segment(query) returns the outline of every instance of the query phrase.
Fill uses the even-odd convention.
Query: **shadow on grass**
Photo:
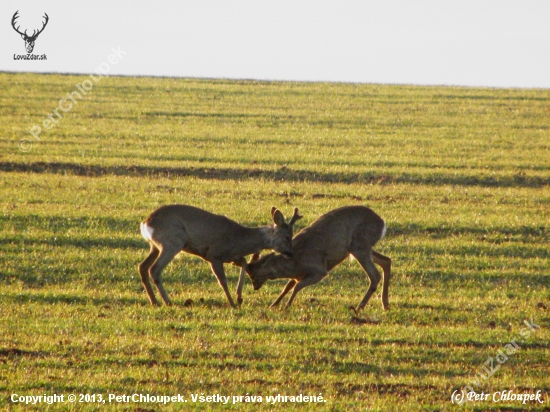
[[[19,304],[34,303],[54,305],[76,305],[83,306],[87,305],[100,306],[135,306],[133,305],[147,306],[151,304],[143,297],[137,297],[133,298],[121,297],[117,298],[105,296],[103,297],[99,297],[81,296],[69,294],[42,294],[21,292],[13,295],[4,295],[3,299],[5,303],[10,302]]]
[[[501,348],[505,345],[500,342],[484,342],[471,340],[447,342],[418,342],[402,339],[375,339],[371,340],[363,339],[358,339],[359,343],[364,342],[365,345],[378,346],[385,346],[389,345],[398,347],[425,348],[435,349],[440,348],[470,348],[497,349]],[[527,349],[546,349],[548,346],[546,342],[522,342],[520,347]]]
[[[7,349],[3,348],[0,348],[0,359],[3,358],[25,357],[42,358],[48,355],[46,352],[38,351],[30,351],[24,350],[17,348],[11,348]]]
[[[420,276],[422,285],[432,285],[441,287],[442,283],[459,289],[463,287],[467,291],[468,285],[477,284],[478,291],[485,291],[490,294],[499,285],[505,285],[512,284],[523,287],[526,286],[547,288],[549,281],[549,276],[544,273],[535,274],[519,271],[516,273],[507,273],[502,275],[492,274],[480,274],[475,272],[461,273],[451,273],[427,269]],[[509,290],[507,294],[511,297],[519,297],[527,291],[522,290],[520,291]],[[494,269],[498,270],[501,267],[495,264]]]
[[[143,249],[145,254],[148,250],[147,243],[141,238],[136,235],[135,239],[125,238],[99,237],[95,238],[91,237],[58,237],[52,236],[37,238],[39,237],[26,237],[20,236],[4,237],[0,242],[0,244],[4,243],[9,244],[16,244],[20,243],[28,245],[45,245],[55,247],[71,247],[85,249],[107,248],[118,249]]]
[[[60,216],[53,216],[30,214],[24,216],[4,214],[6,215],[0,215],[0,223],[6,224],[7,223],[14,225],[17,232],[28,227],[36,227],[56,233],[59,232],[65,232],[70,228],[75,228],[98,231],[102,230],[108,233],[133,230],[139,234],[139,218],[129,219],[115,218],[107,215],[99,216],[74,216],[70,217]]]
[[[428,236],[432,238],[445,238],[453,236],[476,235],[481,239],[483,235],[496,234],[512,236],[537,236],[548,237],[549,234],[547,226],[511,226],[489,227],[477,226],[479,227],[463,226],[448,226],[444,227],[436,226],[424,226],[413,223],[400,224],[396,223],[391,223],[387,229],[387,236],[408,236],[415,235]]]
[[[235,119],[252,118],[288,119],[288,115],[282,116],[278,115],[255,113],[231,113],[209,112],[181,112],[173,111],[175,112],[159,111],[153,111],[149,112],[141,112],[141,115],[152,117],[184,117],[182,118],[190,117],[213,118]]]
[[[196,300],[186,299],[176,299],[172,301],[172,305],[167,306],[162,303],[156,307],[151,304],[144,292],[140,291],[133,297],[117,297],[103,296],[99,297],[81,296],[75,294],[59,293],[32,293],[20,292],[16,294],[4,295],[3,298],[4,303],[24,304],[33,303],[52,305],[98,306],[106,308],[136,306],[156,308],[160,310],[162,308],[185,310],[195,307],[211,309],[230,310],[230,307],[223,297],[220,291],[220,299],[201,298]]]
[[[95,177],[108,175],[123,176],[171,177],[178,176],[190,176],[202,179],[233,180],[264,179],[275,181],[338,183],[356,183],[379,184],[404,183],[432,185],[446,185],[496,187],[542,187],[550,184],[550,178],[545,176],[528,176],[519,174],[512,176],[469,176],[438,174],[427,175],[409,174],[393,175],[370,172],[360,173],[335,173],[319,172],[282,167],[277,170],[265,170],[257,168],[247,169],[217,168],[189,167],[161,167],[132,165],[128,166],[113,166],[85,165],[73,163],[45,162],[24,163],[8,162],[0,162],[0,170],[7,172],[23,172],[64,174],[69,173],[74,175]]]
[[[513,244],[509,246],[505,244],[496,246],[494,245],[481,243],[472,245],[444,246],[419,245],[415,246],[405,245],[393,246],[393,251],[407,255],[413,254],[431,256],[442,256],[475,257],[508,258],[523,258],[521,259],[533,258],[548,259],[550,256],[550,250],[542,242],[539,244],[528,246]]]
[[[376,375],[389,374],[396,376],[400,375],[405,376],[425,377],[430,376],[439,376],[445,378],[468,376],[468,372],[459,370],[450,370],[440,369],[442,370],[426,367],[385,367],[381,368],[373,364],[362,362],[336,362],[327,362],[335,372],[346,374],[350,373],[365,374],[372,374]]]

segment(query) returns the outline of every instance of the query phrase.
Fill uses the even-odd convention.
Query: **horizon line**
[[[209,81],[222,81],[270,83],[291,83],[320,84],[349,85],[395,86],[416,87],[437,87],[460,88],[483,89],[518,90],[534,90],[539,91],[550,90],[550,87],[533,87],[511,86],[490,86],[472,85],[450,84],[402,83],[390,83],[368,82],[319,80],[294,80],[272,79],[267,79],[220,77],[175,76],[166,75],[132,74],[110,74],[104,77],[138,78],[167,79],[202,80]],[[44,72],[20,71],[0,70],[0,73],[13,74],[59,75],[62,76],[88,76],[94,73],[62,72],[49,71]]]

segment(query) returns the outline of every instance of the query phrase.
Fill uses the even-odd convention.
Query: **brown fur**
[[[330,270],[347,258],[350,254],[355,257],[369,276],[371,284],[364,298],[354,310],[357,312],[365,307],[381,279],[380,275],[374,264],[378,264],[383,268],[384,274],[382,301],[384,309],[389,309],[388,290],[391,273],[391,259],[373,250],[376,243],[382,238],[385,228],[385,222],[371,209],[361,206],[349,206],[336,209],[322,216],[295,236],[293,240],[293,257],[288,257],[272,253],[259,258],[256,254],[246,268],[256,291],[269,279],[291,278],[271,307],[277,306],[288,292],[292,290],[292,294],[286,306],[288,308],[292,303],[297,293],[306,286],[314,284],[326,277]]]
[[[160,279],[161,272],[172,259],[181,251],[199,256],[210,263],[212,271],[216,276],[231,306],[236,307],[228,290],[223,263],[233,263],[242,267],[237,288],[238,303],[242,303],[242,287],[246,265],[245,255],[257,253],[264,249],[272,249],[288,255],[292,253],[292,230],[294,222],[301,218],[296,207],[294,211],[294,215],[287,224],[283,215],[275,206],[271,211],[274,225],[256,228],[245,227],[223,216],[214,214],[198,208],[186,205],[167,205],[155,210],[142,224],[142,233],[146,236],[148,231],[143,229],[143,224],[154,231],[148,240],[151,248],[149,255],[139,266],[139,272],[147,294],[152,304],[158,305],[148,277],[152,278],[165,304],[169,305],[170,301]]]

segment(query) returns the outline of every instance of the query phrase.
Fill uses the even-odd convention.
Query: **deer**
[[[290,279],[278,297],[269,307],[277,307],[288,292],[293,291],[284,309],[290,308],[298,292],[307,286],[315,284],[325,278],[331,270],[350,255],[358,261],[370,279],[370,285],[364,297],[357,307],[349,306],[357,314],[365,307],[379,284],[381,277],[374,263],[382,267],[384,275],[383,280],[382,302],[384,310],[389,310],[388,288],[391,275],[391,259],[373,250],[373,247],[385,236],[386,226],[384,220],[369,208],[362,206],[345,206],[326,213],[296,235],[292,243],[293,255],[289,256],[272,253],[259,257],[259,253],[254,254],[245,269],[253,284],[254,290],[259,290],[267,280],[285,278]]]
[[[39,34],[43,31],[47,24],[49,20],[48,14],[44,13],[45,22],[43,22],[43,27],[39,30],[33,30],[33,34],[31,36],[27,35],[27,30],[24,32],[19,31],[20,26],[15,27],[16,21],[19,16],[17,10],[13,15],[11,23],[14,30],[19,33],[25,42],[26,52],[31,54],[34,48],[35,42]]]
[[[224,216],[211,213],[205,210],[188,205],[173,204],[163,206],[155,210],[140,224],[141,234],[150,243],[150,253],[138,266],[142,282],[151,304],[158,306],[150,281],[151,277],[166,305],[172,304],[161,282],[161,272],[181,250],[200,257],[210,263],[211,269],[223,290],[232,309],[236,306],[229,292],[223,263],[231,263],[241,267],[236,294],[239,307],[242,303],[242,291],[247,263],[245,256],[259,252],[264,249],[271,249],[288,256],[292,256],[293,224],[302,217],[295,207],[293,217],[287,223],[282,212],[275,207],[271,209],[273,225],[254,228],[246,227]]]

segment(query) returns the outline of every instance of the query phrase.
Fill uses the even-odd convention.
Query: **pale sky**
[[[109,64],[109,74],[188,77],[407,84],[550,88],[550,0],[456,0],[299,1],[224,0],[170,1],[22,1],[2,0],[0,4],[0,71],[91,73],[102,63]],[[14,60],[14,55],[27,55],[24,42],[11,26],[12,15],[18,10],[20,17],[17,23],[30,34],[40,27],[44,11],[49,15],[49,23],[37,39],[33,55],[47,54],[47,61]],[[112,47],[126,53],[114,64],[107,63]]]

